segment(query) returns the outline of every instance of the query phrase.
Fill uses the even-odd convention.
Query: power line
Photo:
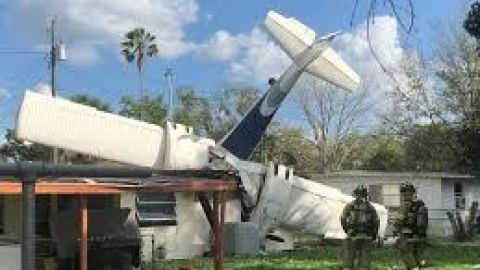
[[[1,50],[0,48],[0,54],[3,55],[26,55],[37,54],[35,55],[42,54],[46,54],[46,52],[38,51],[29,51],[11,50]]]

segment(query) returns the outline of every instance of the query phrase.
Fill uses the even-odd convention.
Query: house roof
[[[325,180],[343,178],[399,178],[410,179],[414,178],[437,179],[450,179],[454,180],[463,179],[469,179],[473,180],[477,179],[474,175],[463,174],[444,172],[394,172],[372,171],[351,170],[351,171],[332,172],[324,174],[317,174],[313,175],[312,179],[317,180]]]

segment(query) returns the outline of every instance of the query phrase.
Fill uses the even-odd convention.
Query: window
[[[136,203],[137,211],[137,218],[140,226],[168,225],[177,225],[177,219],[175,211],[176,202],[175,198],[174,193],[140,193],[137,197]]]
[[[400,206],[400,185],[396,184],[386,184],[382,186],[383,190],[383,204],[387,207],[396,207]]]
[[[369,195],[370,201],[380,204],[384,205],[387,207],[396,207],[400,206],[400,185],[396,184],[377,184],[375,185],[369,185]]]
[[[463,184],[459,183],[454,183],[454,192],[455,208],[458,209],[465,209],[465,197],[464,193]]]
[[[369,185],[368,189],[369,193],[369,197],[370,201],[380,204],[383,204],[382,187],[381,185]]]

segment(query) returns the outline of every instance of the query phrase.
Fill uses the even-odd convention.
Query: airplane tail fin
[[[287,18],[270,10],[264,22],[266,28],[278,43],[281,48],[289,55],[293,63],[285,72],[256,103],[242,120],[220,141],[220,145],[236,157],[244,160],[250,157],[261,139],[273,117],[281,104],[291,90],[303,71],[328,81],[344,89],[353,90],[358,86],[359,77],[330,47],[331,42],[338,33],[334,33],[323,37],[318,38],[314,31],[293,18]]]

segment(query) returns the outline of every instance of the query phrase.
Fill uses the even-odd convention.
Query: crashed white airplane
[[[304,71],[352,92],[359,85],[359,76],[329,47],[336,34],[318,38],[314,31],[292,18],[287,18],[270,10],[265,20],[265,27],[287,54],[292,58],[293,62],[283,74],[256,103],[241,122],[236,126],[217,144],[212,140],[195,136],[186,127],[168,122],[164,128],[158,126],[100,111],[62,99],[31,92],[26,92],[18,114],[16,136],[20,139],[74,151],[128,164],[166,169],[234,168],[239,171],[243,188],[238,197],[229,200],[226,221],[240,222],[240,208],[249,208],[249,221],[258,224],[260,237],[264,238],[275,229],[285,230],[294,229],[323,235],[328,238],[345,238],[340,222],[340,214],[344,206],[354,198],[333,188],[293,175],[292,169],[281,166],[265,165],[247,161],[281,103]],[[208,249],[209,235],[209,226],[204,216],[191,213],[202,210],[194,197],[176,193],[178,223],[175,235],[165,237],[167,258],[190,257],[201,253]],[[387,211],[385,207],[375,204],[380,220],[379,234],[383,236],[387,222]],[[203,248],[193,247],[198,243],[203,244]]]

